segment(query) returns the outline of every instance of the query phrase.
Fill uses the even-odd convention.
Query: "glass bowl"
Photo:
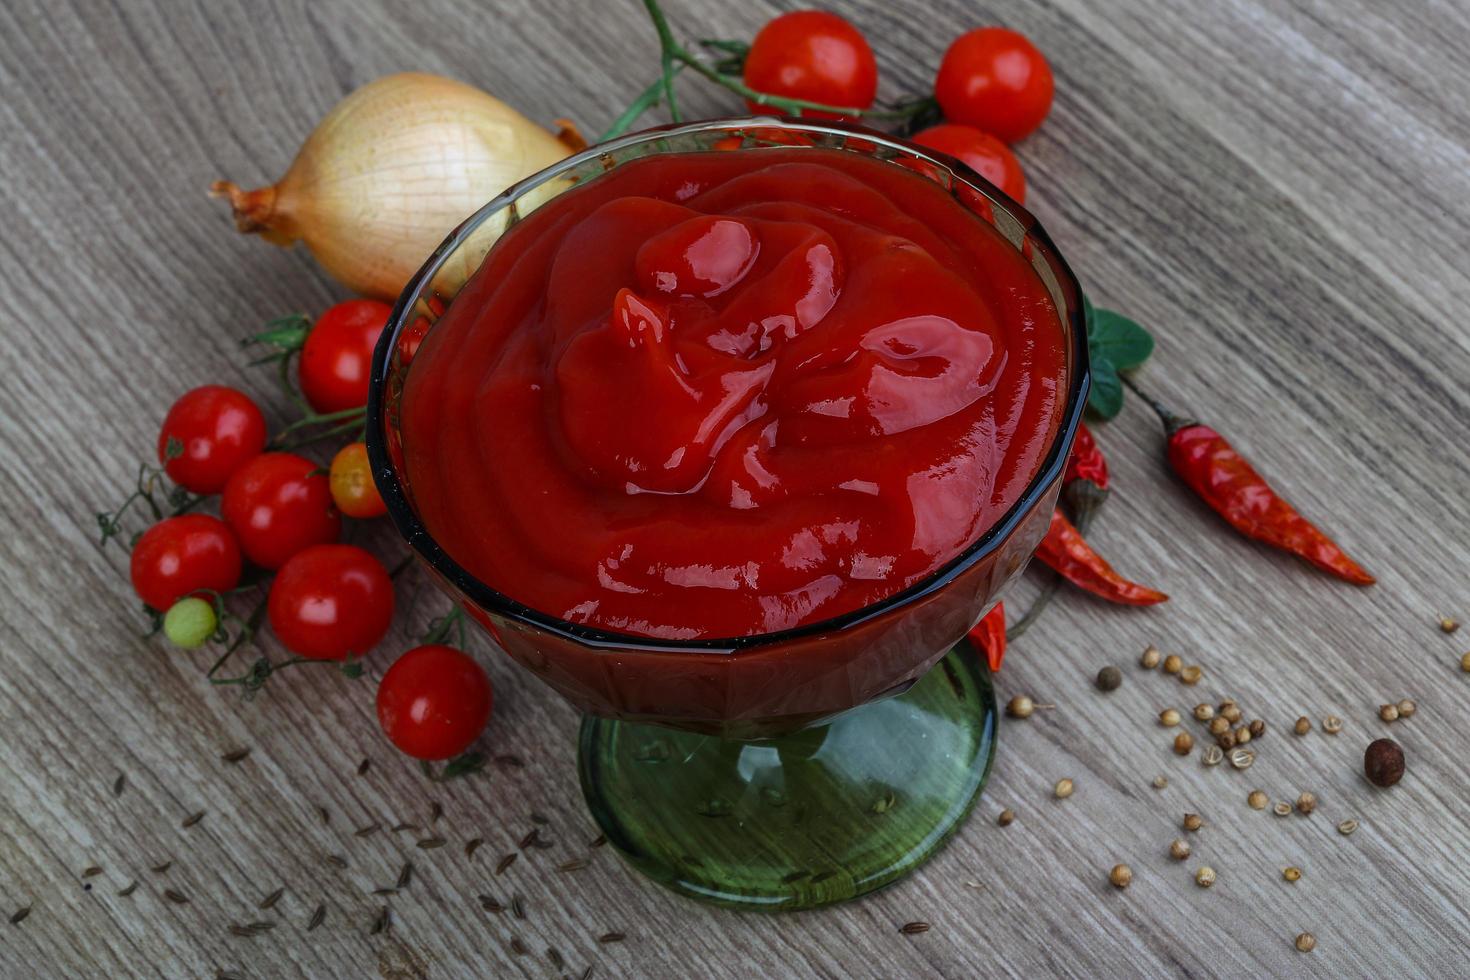
[[[726,904],[763,908],[800,908],[848,898],[891,881],[930,856],[962,822],[982,787],[993,752],[994,700],[984,666],[959,642],[1020,572],[1047,530],[1089,382],[1081,289],[1034,217],[960,162],[858,125],[753,117],[668,126],[620,138],[576,154],[509,189],[458,226],[406,287],[375,350],[366,439],[377,483],[397,529],[440,584],[506,653],[584,712],[580,766],[589,806],[611,842],[646,873],[683,893]],[[944,186],[958,206],[996,228],[1031,264],[1060,312],[1068,356],[1063,419],[1039,471],[1014,506],[955,558],[909,588],[852,613],[778,633],[678,642],[603,631],[527,607],[467,573],[428,532],[419,516],[403,465],[400,398],[418,346],[505,231],[546,200],[632,160],[663,153],[758,152],[767,147],[837,149],[890,162]]]

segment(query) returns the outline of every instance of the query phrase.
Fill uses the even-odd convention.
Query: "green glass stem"
[[[680,894],[725,906],[765,910],[805,909],[846,900],[882,887],[917,868],[937,852],[965,821],[982,789],[993,757],[996,709],[989,675],[973,652],[960,645],[904,693],[861,706],[795,734],[759,741],[740,741],[588,716],[581,727],[579,770],[590,810],[611,844],[638,870]]]

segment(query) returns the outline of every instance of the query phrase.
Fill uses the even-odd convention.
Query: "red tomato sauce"
[[[901,167],[843,151],[769,149],[656,156],[626,164],[543,205],[505,234],[416,352],[405,386],[401,419],[407,483],[427,529],[458,563],[489,586],[543,613],[619,632],[676,639],[734,637],[785,629],[856,610],[917,582],[965,549],[1017,502],[1045,458],[1064,411],[1066,358],[1059,316],[1040,278],[1009,243],[937,185]]]

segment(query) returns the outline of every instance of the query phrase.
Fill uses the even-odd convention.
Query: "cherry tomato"
[[[226,386],[206,385],[188,391],[175,402],[165,417],[158,439],[158,456],[169,478],[179,485],[196,494],[213,494],[221,491],[231,474],[249,459],[260,454],[267,439],[266,423],[259,407],[244,393]],[[169,459],[170,442],[178,455]]]
[[[256,457],[237,470],[225,486],[221,502],[222,515],[235,533],[245,554],[252,562],[269,569],[278,568],[299,551],[310,546],[335,541],[340,531],[341,517],[332,502],[328,479],[312,461],[287,453],[266,453]]]
[[[839,15],[817,10],[802,10],[781,15],[768,22],[757,34],[744,61],[744,80],[747,86],[762,93],[845,107],[865,109],[871,106],[877,89],[877,68],[873,53],[860,31]],[[798,115],[822,118],[845,118],[837,114],[804,111]],[[770,112],[770,108],[747,100],[751,112]]]
[[[974,126],[1012,144],[1035,130],[1045,118],[1052,102],[1054,83],[1052,72],[1043,55],[1024,35],[1006,28],[990,27],[969,31],[955,40],[943,57],[936,81],[936,97],[948,121]]]
[[[1020,166],[1015,156],[1005,144],[989,134],[970,126],[955,124],[942,124],[923,130],[912,137],[915,142],[955,157],[1019,203],[1025,203],[1025,180]]]
[[[314,659],[341,660],[366,653],[380,641],[391,624],[394,606],[393,584],[381,562],[367,551],[351,545],[325,544],[302,549],[282,566],[273,581],[268,600],[268,618],[272,629],[286,648],[300,656]]]
[[[131,551],[130,576],[135,593],[150,607],[161,612],[166,611],[180,598],[205,590],[224,592],[234,588],[241,577],[241,548],[226,523],[210,515],[186,514],[162,520],[145,531]]]
[[[319,413],[330,413],[364,406],[367,401],[371,363],[374,347],[391,314],[391,306],[374,300],[351,300],[333,306],[318,319],[307,337],[300,355],[299,371],[302,391],[310,405]]]
[[[451,758],[464,752],[483,732],[491,713],[493,696],[490,681],[475,659],[456,649],[440,645],[424,645],[406,652],[392,665],[381,680],[377,696],[377,712],[383,732],[398,749],[411,757],[431,761]]]
[[[361,442],[355,442],[345,446],[337,452],[331,463],[329,477],[331,495],[338,509],[346,516],[361,519],[373,518],[386,514],[387,508],[374,482],[365,444]]]

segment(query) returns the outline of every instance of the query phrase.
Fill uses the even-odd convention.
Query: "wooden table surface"
[[[1151,611],[1120,610],[1070,593],[1012,651],[999,680],[1001,698],[1024,691],[1057,707],[1003,726],[996,770],[973,819],[936,860],[892,888],[841,908],[769,917],[704,908],[652,886],[591,840],[574,768],[575,713],[477,638],[499,696],[487,748],[522,760],[452,784],[434,785],[382,741],[372,711],[373,678],[446,602],[419,576],[399,586],[405,621],[359,682],[312,669],[281,677],[253,702],[204,682],[204,659],[144,638],[121,547],[97,547],[94,514],[119,499],[170,401],[187,386],[219,381],[280,401],[268,372],[248,367],[236,341],[279,313],[320,310],[342,294],[306,255],[239,236],[205,189],[216,177],[263,184],[281,174],[312,125],[349,89],[391,70],[436,70],[483,86],[541,121],[568,114],[594,134],[649,80],[656,61],[654,37],[635,1],[212,4],[20,0],[0,5],[0,493],[0,913],[30,912],[0,929],[0,972],[7,976],[581,976],[875,976],[1012,974],[1409,975],[1464,973],[1467,953],[1466,677],[1458,666],[1470,634],[1441,635],[1440,614],[1470,618],[1470,508],[1466,508],[1470,357],[1470,8],[1444,0],[1383,4],[1360,0],[833,2],[876,39],[885,96],[924,91],[946,39],[967,26],[1003,20],[1033,36],[1056,68],[1057,101],[1046,127],[1020,147],[1033,208],[1096,299],[1152,327],[1159,349],[1139,380],[1221,428],[1381,579],[1360,591],[1234,537],[1165,473],[1154,416],[1137,401],[1099,431],[1118,485],[1092,536],[1122,571],[1167,588],[1174,601]],[[1271,727],[1245,773],[1174,756],[1156,712],[1229,696]],[[750,36],[776,4],[669,0],[680,35]],[[1363,746],[1389,732],[1407,748],[1410,774],[1392,791],[1373,790],[1360,775]],[[1194,689],[1134,666],[1149,642],[1205,667]],[[1281,819],[1245,805],[1257,786],[1276,800],[1316,793],[1317,813]],[[688,109],[709,116],[738,110],[727,94],[687,81]],[[536,812],[546,840],[497,877],[493,867],[530,830]],[[1295,717],[1343,716],[1342,734],[1289,735]],[[1123,689],[1101,696],[1089,680],[1107,662],[1123,666]],[[1376,705],[1414,697],[1417,716],[1387,727]],[[483,895],[523,902],[524,918],[484,911]],[[412,884],[388,899],[372,894],[413,863]],[[1180,865],[1166,854],[1173,837],[1189,836],[1196,856]],[[1135,872],[1125,893],[1106,882],[1118,861]],[[227,930],[257,920],[276,928],[248,939]],[[1186,810],[1205,816],[1197,835],[1177,829]],[[1208,891],[1191,878],[1204,862],[1219,873]],[[559,874],[561,862],[591,854],[590,868]],[[1310,955],[1292,948],[1304,929],[1320,941]],[[1074,797],[1051,798],[1059,777],[1075,779]],[[912,919],[933,923],[922,935],[898,933]],[[369,934],[385,904],[391,928]]]

